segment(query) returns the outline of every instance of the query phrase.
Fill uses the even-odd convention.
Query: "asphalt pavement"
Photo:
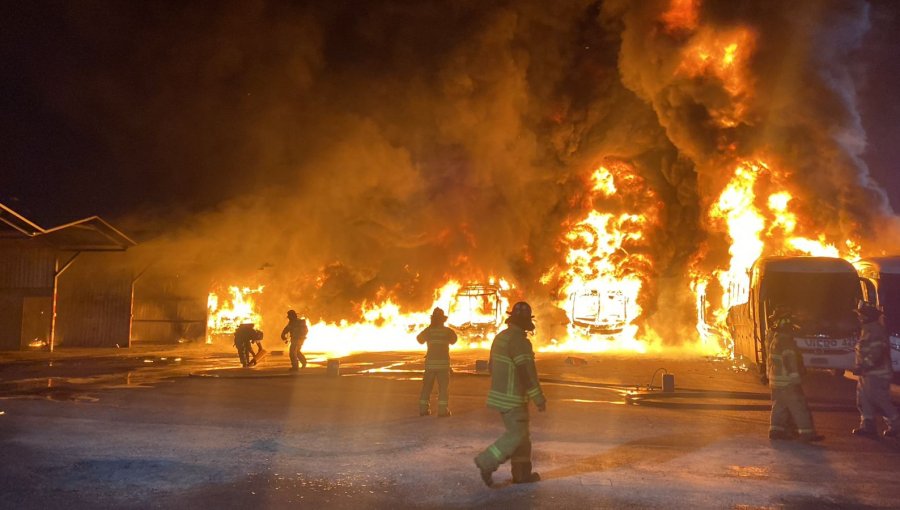
[[[423,353],[369,353],[341,358],[341,376],[328,376],[325,357],[312,354],[310,366],[294,376],[287,371],[287,360],[276,353],[255,369],[241,369],[230,352],[200,346],[191,348],[56,352],[51,360],[47,354],[3,353],[0,369],[0,508],[816,508],[898,508],[896,481],[900,463],[900,444],[893,440],[861,440],[848,435],[858,419],[854,405],[854,380],[825,373],[811,373],[806,383],[817,427],[827,440],[817,444],[767,440],[768,393],[754,375],[718,358],[661,359],[570,354],[538,354],[538,367],[549,402],[546,414],[532,409],[533,458],[542,480],[535,484],[511,485],[508,464],[495,474],[495,486],[484,487],[471,459],[503,432],[498,414],[484,406],[489,378],[476,370],[476,361],[487,357],[486,351],[454,352],[450,418],[417,415]],[[675,375],[675,394],[663,395],[659,388],[663,372]]]

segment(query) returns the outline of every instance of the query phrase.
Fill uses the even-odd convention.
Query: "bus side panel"
[[[750,316],[750,303],[745,303],[732,307],[729,311],[726,320],[734,342],[734,352],[735,358],[742,357],[747,363],[754,364],[757,362],[757,348],[755,338],[755,331],[756,327]]]

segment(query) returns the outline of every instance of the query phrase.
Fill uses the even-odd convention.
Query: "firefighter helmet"
[[[768,320],[769,326],[774,329],[785,329],[789,328],[796,329],[795,318],[792,309],[788,306],[784,305],[780,305],[775,307],[771,314],[769,315]]]
[[[864,301],[859,301],[857,307],[855,311],[860,317],[864,317],[870,319],[877,319],[882,313],[880,309],[875,306]]]
[[[296,311],[292,309],[287,311],[287,317],[290,319],[296,319],[298,316]]]
[[[509,317],[506,322],[509,324],[513,324],[527,331],[535,331],[535,326],[533,321],[532,308],[527,302],[516,302],[508,313]]]
[[[448,319],[443,309],[439,307],[435,307],[433,311],[431,317],[433,319],[444,320]]]
[[[526,318],[530,319],[535,317],[532,314],[532,309],[530,305],[526,302],[522,301],[523,302],[518,302],[513,305],[512,309],[508,312],[511,317],[522,318]]]

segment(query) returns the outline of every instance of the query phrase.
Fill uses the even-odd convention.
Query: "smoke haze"
[[[763,157],[785,177],[769,185],[789,188],[811,237],[822,233],[832,239],[862,238],[864,247],[886,248],[875,238],[895,223],[888,199],[861,159],[867,143],[857,105],[857,88],[863,72],[856,55],[870,24],[870,6],[862,1],[757,2],[725,0],[675,3],[696,5],[696,24],[665,24],[671,1],[369,2],[283,2],[258,0],[215,3],[54,3],[49,15],[22,6],[19,19],[39,19],[58,30],[34,43],[42,66],[28,69],[39,90],[19,93],[64,120],[77,144],[89,139],[60,178],[80,190],[95,165],[116,170],[101,172],[92,190],[120,211],[123,231],[136,232],[143,242],[134,251],[135,265],[181,270],[193,286],[266,283],[274,308],[297,307],[316,320],[358,320],[360,304],[390,297],[407,309],[422,310],[431,304],[434,290],[447,281],[505,277],[545,314],[559,289],[539,283],[542,275],[565,258],[562,242],[567,226],[587,214],[588,177],[603,160],[625,161],[641,176],[660,202],[659,219],[638,249],[651,261],[643,307],[647,322],[665,338],[684,338],[694,315],[687,270],[700,259],[707,269],[727,262],[727,238],[705,215],[743,157]],[[746,73],[737,85],[708,72],[685,74],[678,69],[693,43],[747,32]],[[604,204],[612,212],[645,204],[624,197]],[[43,164],[38,155],[16,163],[21,169]],[[69,78],[63,82],[46,79],[47,68]],[[43,130],[22,115],[24,132]],[[75,47],[69,54],[53,52],[60,43]]]

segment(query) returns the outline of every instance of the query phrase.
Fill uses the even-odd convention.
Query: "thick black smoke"
[[[717,29],[746,25],[758,35],[749,71],[754,91],[741,122],[724,130],[709,120],[729,105],[721,83],[704,78],[672,79],[673,65],[691,34],[665,32],[660,19],[670,6],[668,1],[366,2],[289,2],[257,0],[209,3],[90,2],[19,8],[22,21],[42,20],[55,28],[34,44],[25,82],[38,86],[14,88],[49,111],[78,138],[65,147],[85,145],[61,179],[82,190],[91,166],[116,169],[96,182],[109,188],[104,197],[123,212],[123,227],[144,241],[133,253],[136,266],[177,272],[198,289],[214,284],[266,284],[273,309],[294,306],[315,318],[356,320],[360,303],[390,296],[409,309],[423,310],[446,278],[481,279],[493,274],[511,280],[526,298],[546,307],[556,290],[538,284],[540,276],[564,257],[559,243],[565,223],[585,215],[585,179],[601,161],[611,158],[633,165],[661,200],[660,221],[647,251],[657,278],[643,305],[651,323],[668,337],[680,334],[661,325],[692,322],[693,302],[687,292],[687,268],[705,244],[723,240],[705,226],[705,212],[733,169],[732,160],[762,151],[787,171],[804,210],[822,231],[833,235],[872,234],[877,220],[892,217],[885,195],[870,177],[861,156],[865,145],[854,96],[858,71],[851,64],[868,19],[865,2],[771,2],[707,1],[700,6],[700,24]],[[49,68],[68,79],[47,79]]]

